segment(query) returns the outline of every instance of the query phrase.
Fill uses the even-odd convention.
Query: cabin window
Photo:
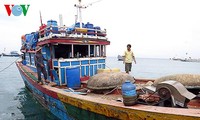
[[[74,45],[74,57],[77,58],[88,57],[88,45]]]
[[[106,49],[105,45],[102,45],[101,48],[101,56],[106,56]]]
[[[71,49],[72,46],[70,45],[59,44],[54,46],[55,54],[55,58],[71,58],[72,57],[71,54],[72,54]]]
[[[90,57],[94,57],[95,55],[95,48],[94,50],[95,46],[94,45],[90,45]]]
[[[105,52],[106,54],[106,49],[105,45],[96,45],[95,50],[96,56],[99,57],[106,56],[106,55]]]
[[[54,45],[55,54],[55,58],[77,58],[94,57],[99,57],[106,56],[105,51],[105,47],[106,49],[105,45],[73,45],[61,44],[57,44],[59,45]]]
[[[96,56],[98,57],[102,57],[103,55],[103,46],[101,45],[96,45]]]

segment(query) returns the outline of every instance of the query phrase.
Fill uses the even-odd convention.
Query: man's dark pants
[[[45,69],[45,67],[37,67],[38,81],[39,82],[41,82],[41,73],[43,73],[45,81],[47,78],[47,73]]]
[[[125,63],[125,69],[126,73],[129,73],[131,71],[132,63]]]

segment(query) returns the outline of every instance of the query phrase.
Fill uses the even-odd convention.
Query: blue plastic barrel
[[[48,20],[47,22],[47,26],[54,25],[52,26],[57,26],[57,21],[53,20]]]
[[[94,29],[93,24],[92,24],[88,22],[87,23],[85,26],[87,28],[89,28]]]
[[[67,31],[68,34],[70,34],[76,29],[72,26],[70,27],[68,27],[66,31]]]
[[[128,80],[122,84],[122,89],[121,87],[122,92],[123,102],[125,106],[130,106],[136,104],[137,98],[136,88],[135,84],[132,83]]]
[[[98,34],[96,35],[101,36],[100,32],[101,33],[100,29],[101,30],[102,29],[98,26],[95,26],[94,28],[96,32],[96,29]]]
[[[100,30],[102,29],[98,26],[95,26],[94,29],[96,30]]]
[[[80,28],[80,22],[78,22],[75,24],[75,28],[76,27]],[[82,24],[82,28],[84,28],[85,27],[83,22]]]
[[[51,32],[55,34],[56,34],[60,33],[58,32],[58,28],[57,21],[53,20],[48,20],[47,23],[47,28],[46,35],[48,36],[50,32],[50,28],[48,27],[52,26],[52,31]]]
[[[70,88],[76,89],[80,88],[81,83],[80,80],[80,71],[79,67],[75,67],[71,68],[66,68],[66,73],[67,83],[67,87]]]
[[[94,36],[95,31],[94,28],[93,24],[92,24],[88,22],[87,23],[86,25],[85,23],[85,27],[88,28],[88,35]]]

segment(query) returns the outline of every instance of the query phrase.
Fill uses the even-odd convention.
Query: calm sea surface
[[[15,57],[1,57],[0,60],[0,120],[51,120],[55,120],[56,118],[43,108],[33,97],[25,87],[23,81],[15,64],[11,64],[18,59]],[[174,61],[167,59],[156,59],[138,58],[137,60],[136,58],[137,64],[133,64],[132,70],[130,74],[134,76],[136,78],[158,78],[167,75],[183,73],[198,74],[200,74],[200,63],[192,62],[186,62]],[[124,71],[124,65],[122,61],[118,61],[116,57],[108,57],[106,63],[107,61],[107,68],[118,68],[122,71]],[[7,67],[9,67],[7,69],[3,70],[3,69]]]

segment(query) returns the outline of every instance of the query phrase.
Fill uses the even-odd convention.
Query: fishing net
[[[157,86],[157,84],[163,81],[169,80],[173,80],[177,81],[181,83],[185,86],[191,86],[192,88],[192,86],[196,87],[194,86],[199,87],[200,85],[200,75],[194,74],[174,74],[176,75],[172,75],[166,76],[156,79],[153,85],[156,86]]]
[[[127,80],[131,81],[133,83],[135,82],[134,78],[130,75],[126,73],[122,72],[106,72],[104,73],[99,73],[93,76],[88,80],[87,85],[88,88],[94,90],[102,90],[116,88],[114,87],[120,86]]]

